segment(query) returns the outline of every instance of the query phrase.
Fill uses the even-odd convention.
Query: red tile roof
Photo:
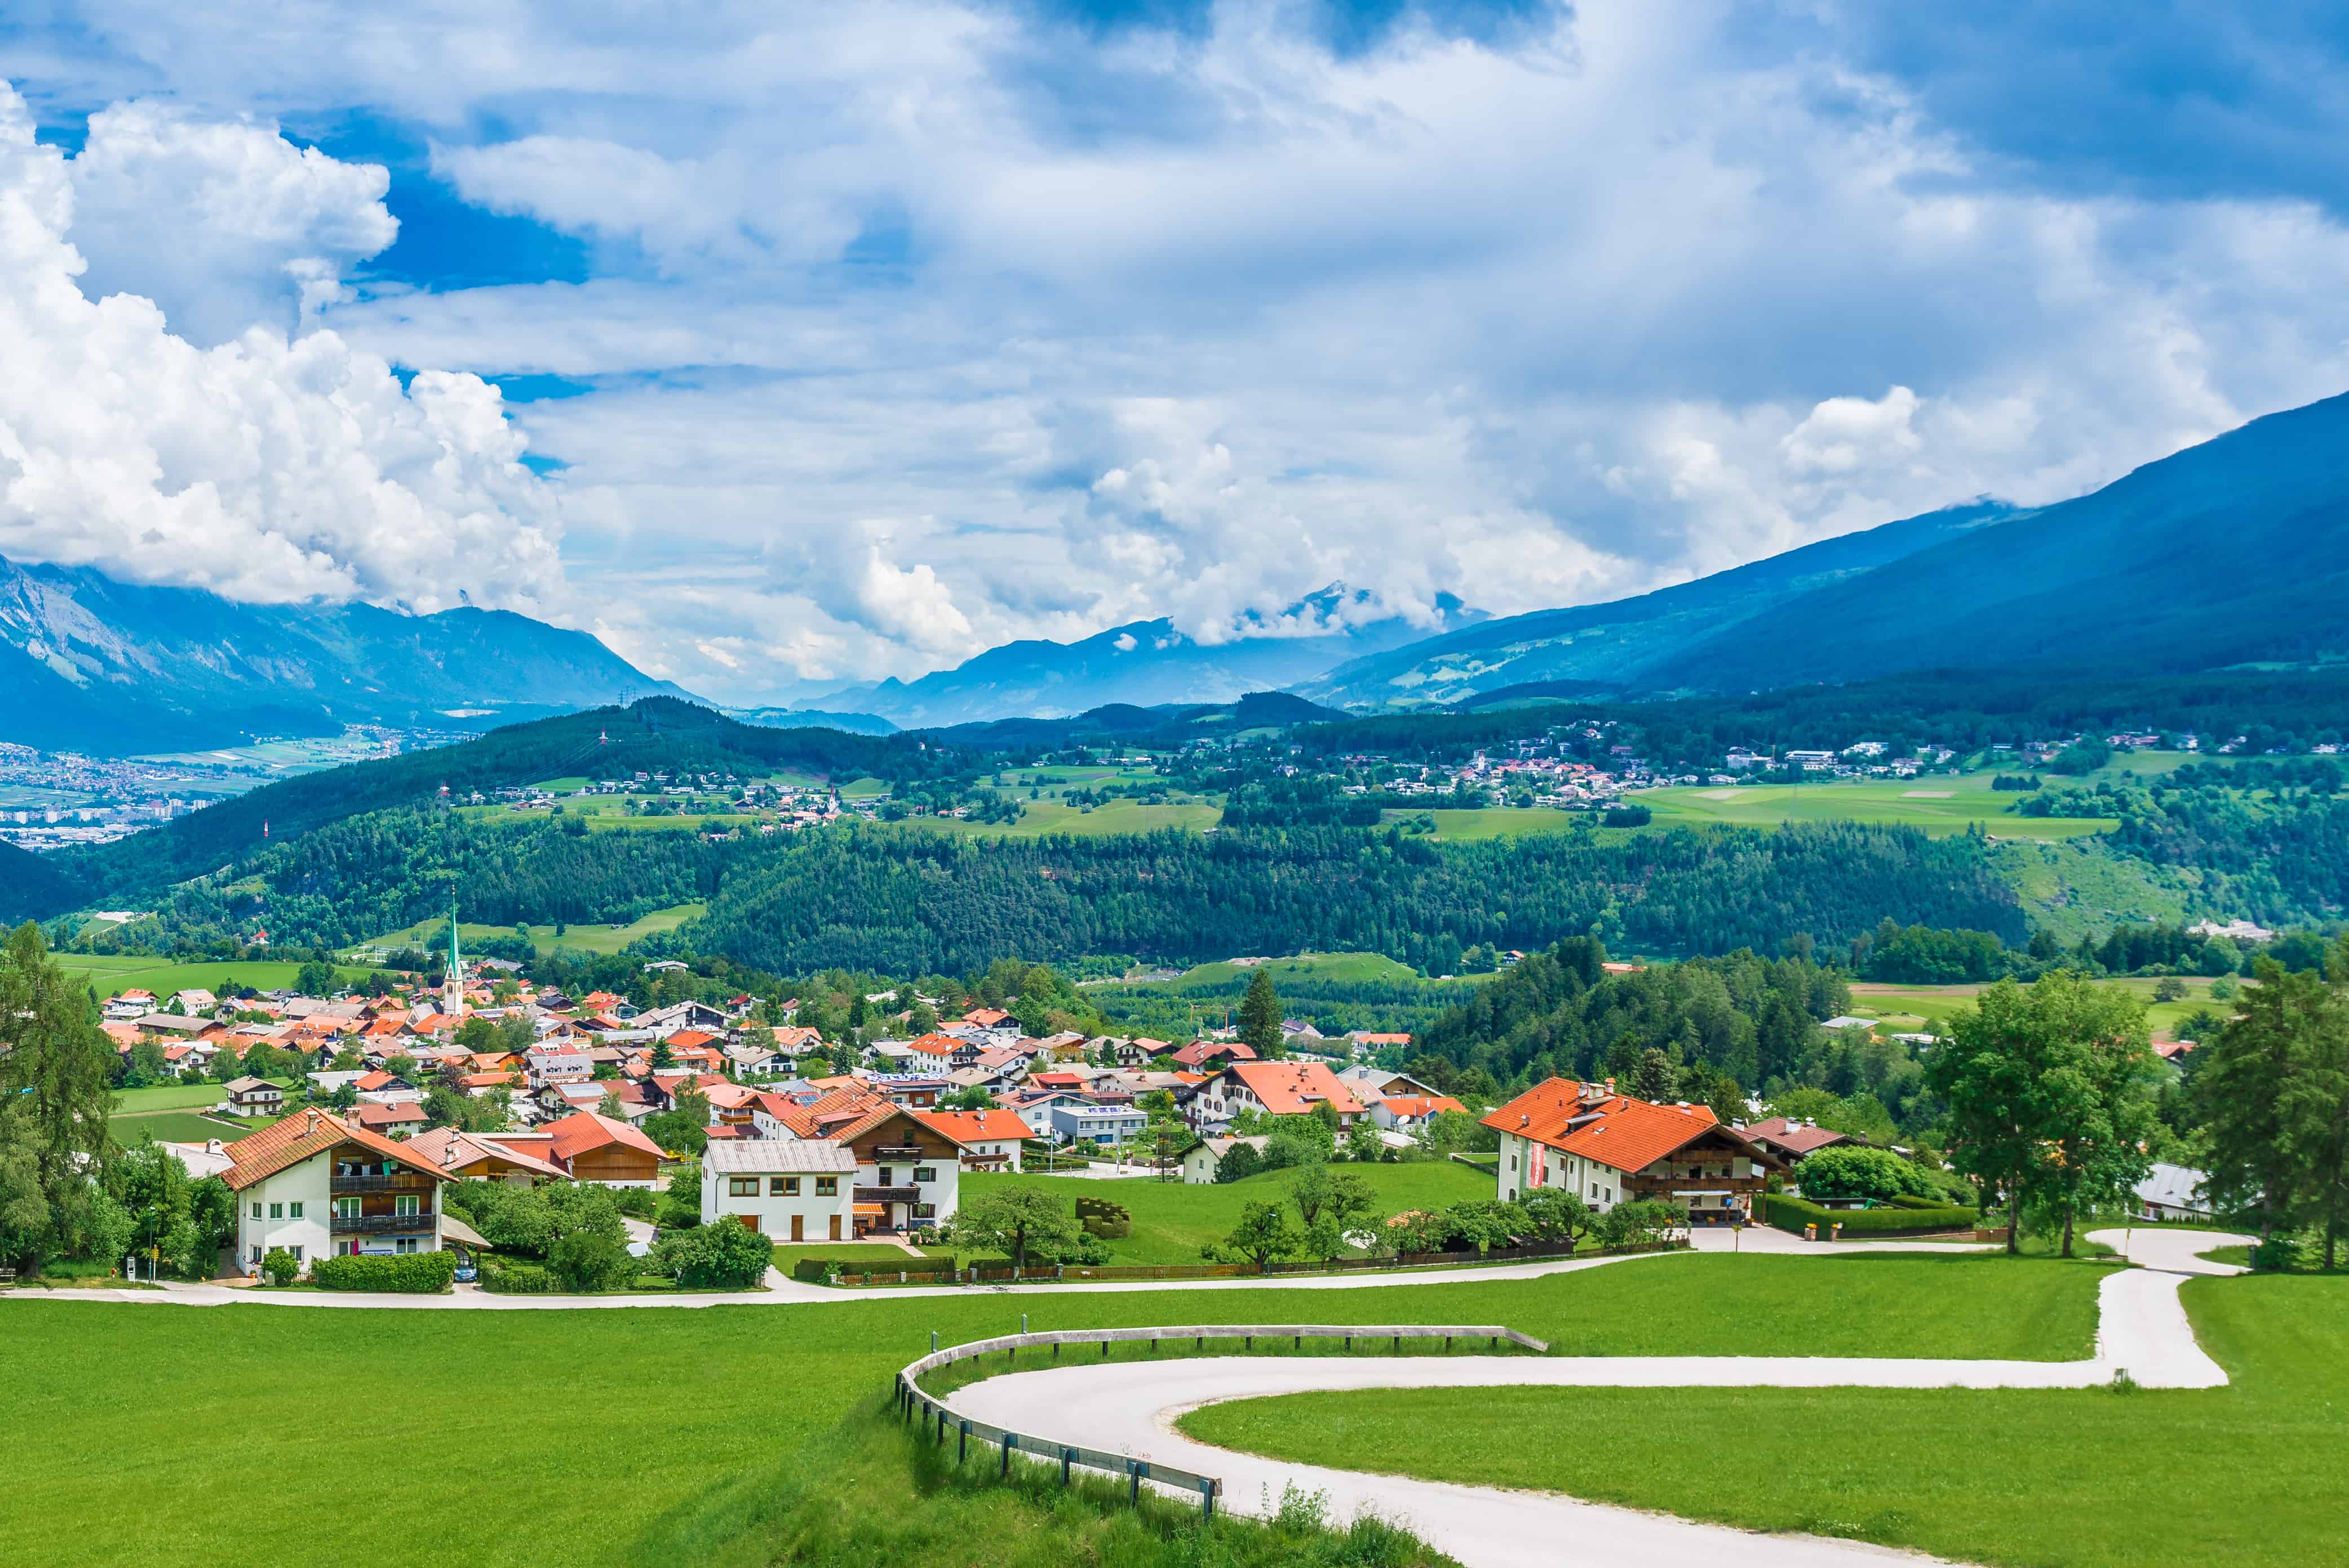
[[[1037,1137],[1017,1113],[1002,1109],[951,1112],[913,1111],[915,1117],[960,1144],[986,1141],[1020,1140]]]
[[[1798,1156],[1806,1155],[1819,1148],[1854,1141],[1848,1135],[1808,1124],[1792,1122],[1781,1116],[1746,1125],[1742,1130],[1748,1137],[1765,1141]]]
[[[346,1142],[358,1145],[374,1154],[388,1157],[406,1167],[441,1179],[452,1179],[450,1173],[430,1160],[365,1127],[347,1124],[330,1113],[316,1109],[298,1112],[264,1129],[224,1146],[224,1151],[233,1163],[222,1177],[232,1189],[242,1189]]]
[[[1722,1125],[1708,1106],[1662,1106],[1592,1086],[1595,1093],[1586,1099],[1582,1083],[1555,1077],[1520,1096],[1482,1118],[1482,1125],[1590,1159],[1621,1171],[1636,1172],[1709,1133],[1721,1133],[1775,1167],[1775,1158],[1754,1145],[1744,1132]]]
[[[936,1056],[947,1056],[967,1046],[969,1043],[952,1036],[933,1033],[905,1042],[909,1049]]]
[[[616,1144],[662,1158],[662,1152],[651,1139],[632,1125],[590,1111],[581,1111],[548,1125],[543,1130],[551,1135],[549,1149],[554,1162],[567,1167],[578,1154]]]
[[[1465,1112],[1466,1107],[1454,1097],[1442,1096],[1389,1096],[1383,1102],[1390,1113],[1405,1117],[1425,1117],[1441,1112],[1453,1111]]]
[[[1327,1101],[1341,1115],[1358,1114],[1365,1108],[1325,1064],[1319,1062],[1235,1062],[1225,1069],[1226,1074],[1246,1085],[1263,1105],[1268,1115],[1293,1115],[1309,1113],[1317,1102]]]

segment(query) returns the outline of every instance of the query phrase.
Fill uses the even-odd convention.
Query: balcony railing
[[[436,1185],[433,1179],[414,1171],[388,1175],[368,1176],[335,1176],[330,1179],[330,1190],[336,1194],[406,1191],[429,1191]]]
[[[913,1202],[918,1200],[920,1189],[914,1186],[897,1186],[883,1187],[860,1185],[854,1188],[853,1201],[865,1203]]]
[[[334,1216],[330,1222],[330,1231],[335,1233],[354,1234],[388,1234],[429,1232],[434,1228],[435,1215],[429,1210],[411,1215],[387,1215]]]
[[[875,1147],[872,1152],[876,1159],[911,1161],[928,1158],[923,1150],[916,1147]]]

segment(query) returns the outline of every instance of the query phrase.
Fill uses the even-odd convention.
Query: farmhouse
[[[1684,1205],[1695,1224],[1744,1223],[1767,1173],[1785,1168],[1781,1160],[1701,1105],[1661,1105],[1618,1094],[1611,1079],[1601,1085],[1554,1077],[1481,1118],[1499,1137],[1498,1197],[1508,1202],[1543,1187],[1564,1188],[1600,1212],[1627,1200],[1659,1199]]]
[[[277,1115],[283,1109],[284,1091],[279,1085],[256,1077],[242,1076],[223,1085],[225,1102],[231,1115],[246,1117]]]
[[[921,1113],[921,1119],[959,1143],[966,1151],[965,1163],[971,1168],[1020,1171],[1022,1145],[1035,1136],[1018,1114],[1006,1108],[976,1111]]]
[[[1364,1114],[1365,1106],[1326,1064],[1317,1062],[1241,1062],[1232,1063],[1196,1087],[1186,1111],[1192,1125],[1202,1130],[1220,1129],[1243,1109],[1254,1109],[1269,1116],[1310,1114],[1318,1105],[1327,1103],[1335,1111],[1340,1129],[1350,1127]]]
[[[580,1111],[547,1126],[549,1163],[556,1165],[575,1180],[595,1182],[611,1187],[650,1188],[656,1185],[662,1155],[657,1146],[634,1126],[591,1111]]]

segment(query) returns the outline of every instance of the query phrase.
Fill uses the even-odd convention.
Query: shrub
[[[440,1251],[392,1255],[378,1254],[332,1256],[317,1260],[312,1266],[312,1279],[323,1289],[412,1293],[437,1293],[447,1291],[452,1282],[457,1262],[454,1252]]]
[[[588,1293],[622,1287],[634,1278],[637,1261],[627,1252],[625,1243],[597,1231],[580,1230],[563,1236],[548,1250],[547,1267],[569,1292]]]
[[[1652,819],[1652,811],[1647,805],[1634,802],[1609,807],[1602,813],[1603,825],[1609,827],[1634,827],[1649,826]]]
[[[1900,1207],[1855,1210],[1830,1210],[1816,1203],[1781,1194],[1764,1194],[1760,1200],[1765,1223],[1799,1236],[1806,1224],[1816,1224],[1822,1240],[1830,1234],[1830,1228],[1839,1222],[1847,1234],[1910,1234],[1973,1228],[1980,1223],[1980,1215],[1971,1209],[1954,1207],[1925,1209]]]
[[[301,1272],[301,1263],[285,1248],[276,1248],[269,1251],[264,1260],[262,1267],[264,1276],[272,1285],[283,1286],[292,1284]]]
[[[1821,1149],[1803,1161],[1793,1173],[1805,1199],[1816,1201],[1836,1199],[1881,1201],[1901,1195],[1924,1197],[1932,1189],[1923,1174],[1909,1161],[1889,1150],[1857,1146],[1840,1146]]]
[[[737,1288],[759,1283],[772,1261],[772,1245],[764,1236],[731,1219],[723,1219],[713,1223],[665,1233],[653,1251],[653,1263],[688,1288]]]
[[[2255,1272],[2282,1272],[2295,1271],[2302,1265],[2302,1255],[2299,1241],[2290,1234],[2278,1233],[2251,1248],[2248,1265]]]
[[[481,1265],[480,1282],[483,1290],[490,1293],[551,1294],[559,1293],[558,1282],[543,1267],[502,1262],[485,1258]]]

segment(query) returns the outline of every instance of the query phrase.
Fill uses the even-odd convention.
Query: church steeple
[[[443,995],[443,1011],[453,1018],[461,1019],[465,1005],[463,976],[458,926],[458,908],[452,888],[450,916],[450,937],[448,972]]]

